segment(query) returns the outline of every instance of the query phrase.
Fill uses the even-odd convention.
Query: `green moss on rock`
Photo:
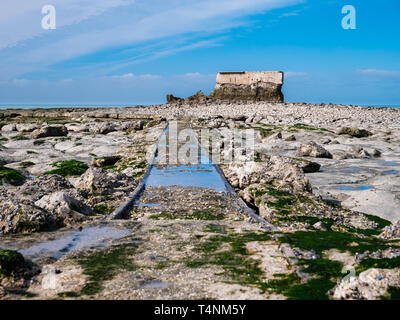
[[[56,169],[43,173],[47,175],[50,174],[57,174],[65,177],[74,176],[79,176],[86,172],[87,169],[89,168],[87,164],[83,162],[75,160],[67,160],[63,161],[58,161],[52,164],[52,166],[56,168]]]
[[[0,165],[0,185],[1,185],[5,182],[14,185],[21,185],[26,179],[24,175],[23,175],[18,171],[14,169],[8,168]]]
[[[99,251],[80,258],[78,262],[84,270],[84,274],[89,276],[88,281],[79,294],[86,295],[93,295],[102,291],[102,282],[112,279],[118,270],[134,271],[137,268],[129,257],[135,253],[137,245],[132,243],[130,244],[123,244],[113,247],[109,250],[105,251]]]
[[[19,252],[12,250],[0,250],[0,276],[4,276],[8,277],[22,268],[26,267],[26,262],[23,256]]]

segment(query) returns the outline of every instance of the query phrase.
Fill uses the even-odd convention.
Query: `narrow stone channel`
[[[177,218],[181,219],[190,218],[198,218],[199,220],[222,219],[224,215],[233,213],[240,214],[240,209],[232,195],[228,192],[225,181],[217,171],[206,153],[200,147],[195,136],[195,132],[191,129],[187,123],[180,122],[165,130],[159,141],[157,155],[152,169],[145,182],[145,190],[136,202],[131,215],[134,218],[146,217],[159,218]],[[189,155],[193,156],[188,161]]]

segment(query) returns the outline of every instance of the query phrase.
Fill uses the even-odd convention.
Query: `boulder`
[[[183,102],[184,100],[184,99],[177,97],[173,96],[175,95],[169,94],[165,97],[167,98],[167,103],[170,104],[174,103]]]
[[[226,177],[233,187],[244,189],[252,184],[274,184],[287,187],[287,188],[296,193],[298,192],[311,191],[311,186],[309,181],[305,176],[303,170],[292,160],[288,158],[277,156],[271,156],[269,159],[263,162],[248,162],[232,163],[226,166],[222,166],[222,168]]]
[[[136,130],[142,130],[144,126],[144,121],[140,120],[136,121],[133,121],[123,122],[116,128],[120,131],[123,131],[131,129]]]
[[[99,122],[101,123],[96,123],[91,126],[89,130],[91,132],[97,134],[107,134],[114,131],[118,131],[117,130],[115,123],[109,122]]]
[[[97,158],[93,159],[91,163],[92,166],[97,167],[102,167],[114,165],[116,163],[121,159],[121,156],[106,156],[108,157]]]
[[[368,137],[372,135],[372,133],[364,129],[360,129],[351,127],[344,127],[340,129],[339,129],[337,133],[339,135],[349,135],[352,137],[360,138],[364,137]]]
[[[311,142],[307,144],[302,144],[298,149],[299,155],[301,156],[305,156],[319,158],[327,158],[332,159],[332,154],[324,148],[314,142]]]
[[[24,257],[19,252],[12,250],[0,250],[0,279],[5,277],[10,278],[11,277],[15,279],[22,277],[26,278],[26,276],[30,274],[32,270],[32,265],[26,261]]]
[[[0,200],[0,234],[28,233],[52,229],[58,227],[60,227],[64,225],[63,221],[64,219],[37,206],[29,200],[25,200],[14,197],[6,200]]]
[[[9,124],[2,126],[1,131],[5,132],[9,132],[16,131],[16,125],[14,124]]]
[[[379,300],[387,294],[387,289],[390,287],[399,287],[400,281],[400,274],[399,269],[378,269],[372,268],[363,272],[357,277],[347,277],[338,284],[333,290],[332,295],[334,299],[345,300]]]
[[[187,98],[186,97],[186,102],[200,102],[198,103],[205,102],[208,98],[201,90],[194,94],[194,95]]]
[[[79,200],[71,196],[67,193],[63,191],[58,191],[44,196],[39,200],[35,202],[35,205],[48,211],[53,212],[62,215],[68,215],[71,211],[75,211],[81,213],[85,215],[92,214],[92,210],[89,207]]]
[[[16,130],[19,132],[31,132],[39,128],[40,126],[37,124],[17,124],[16,126]]]
[[[325,225],[320,221],[314,224],[313,225],[314,228],[321,231],[327,231],[327,229]]]
[[[20,194],[24,194],[26,198],[36,201],[46,195],[50,192],[54,192],[71,189],[73,186],[67,179],[60,175],[52,174],[54,175],[43,175],[37,178],[33,179],[29,179],[21,186],[16,189]]]
[[[318,163],[306,160],[300,159],[296,159],[297,162],[299,166],[303,171],[305,173],[312,173],[319,172],[321,165]]]
[[[74,183],[75,188],[88,192],[108,193],[112,193],[118,188],[131,187],[135,186],[134,179],[121,172],[117,172],[109,170],[104,171],[100,168],[90,167],[82,176],[77,179]]]
[[[289,142],[296,141],[296,139],[295,134],[294,136],[293,134],[289,136],[284,139],[284,140]]]
[[[63,125],[48,125],[38,129],[34,130],[31,134],[31,137],[34,139],[49,137],[54,137],[67,136],[68,132],[67,128]]]
[[[378,237],[386,240],[389,240],[400,239],[400,220],[399,220],[390,225],[385,227],[382,231],[382,233]]]
[[[87,124],[77,124],[74,123],[70,124],[66,124],[68,131],[77,132],[89,132],[89,125]]]

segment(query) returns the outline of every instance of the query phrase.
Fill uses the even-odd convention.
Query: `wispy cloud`
[[[286,17],[297,16],[300,14],[297,12],[288,12],[290,13],[285,13],[279,16],[279,18]]]
[[[57,30],[43,31],[40,26],[41,16],[41,8],[49,0],[2,0],[0,6],[0,67],[2,71],[1,78],[6,79],[37,71],[51,71],[51,67],[62,62],[115,48],[147,46],[151,41],[155,42],[174,39],[190,38],[190,41],[176,46],[155,47],[154,51],[143,56],[137,55],[130,59],[124,56],[122,60],[112,61],[115,66],[127,63],[143,62],[187,50],[194,50],[201,47],[215,45],[222,41],[221,32],[246,24],[246,17],[251,14],[258,13],[298,3],[305,0],[173,0],[169,1],[159,0],[52,0],[51,4],[55,6],[57,11]],[[100,59],[95,59],[91,64],[100,65],[104,62]],[[204,40],[204,35],[209,38]]]
[[[57,28],[64,28],[74,24],[78,24],[83,21],[100,15],[112,8],[132,4],[135,0],[50,0],[52,1],[44,0],[2,0],[0,4],[0,48],[8,47],[16,45],[21,41],[39,36],[43,36],[47,32],[41,28],[41,10],[44,5],[50,4],[56,7],[57,13]]]
[[[103,78],[116,79],[128,80],[131,79],[158,79],[162,78],[162,77],[158,75],[148,74],[139,75],[135,75],[132,73],[126,73],[128,74],[117,75],[107,76]]]
[[[286,71],[288,72],[284,72],[285,79],[286,78],[301,77],[305,77],[309,75],[307,72],[294,72]]]
[[[357,74],[370,76],[389,77],[400,78],[400,71],[383,70],[371,69],[361,69],[356,71]]]

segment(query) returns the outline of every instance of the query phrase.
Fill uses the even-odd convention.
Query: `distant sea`
[[[91,105],[85,104],[34,104],[30,105],[26,104],[0,104],[0,110],[9,109],[36,109],[40,108],[44,109],[59,108],[113,108],[134,107],[139,105],[133,104],[121,104],[117,105],[111,104],[89,104]],[[383,107],[400,108],[400,105],[359,105],[365,107]],[[153,103],[151,104],[144,104],[139,106],[150,106],[157,103]]]
[[[95,104],[91,105],[81,104],[34,104],[30,105],[26,104],[0,104],[0,110],[9,109],[36,109],[40,108],[42,109],[63,108],[116,108],[131,107],[138,106],[133,104],[127,105],[121,104],[117,105],[109,104],[101,105],[103,104]]]

